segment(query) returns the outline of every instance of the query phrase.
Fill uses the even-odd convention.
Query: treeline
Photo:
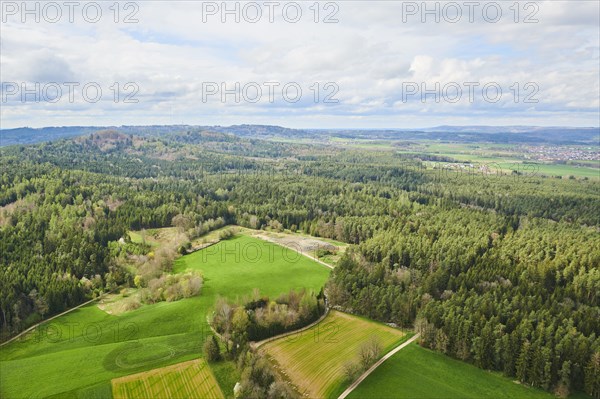
[[[108,243],[121,237],[125,230],[123,224],[115,218],[102,198],[109,200],[110,195],[103,187],[56,170],[49,170],[44,174],[28,179],[17,175],[30,173],[27,166],[22,164],[14,171],[8,168],[3,175],[0,192],[7,193],[7,186],[18,187],[15,191],[17,197],[11,205],[0,212],[0,289],[1,331],[2,335],[13,333],[37,321],[42,317],[63,311],[106,289],[116,286],[123,278],[122,271],[115,267],[109,254]],[[16,172],[17,176],[11,177],[7,174]]]
[[[262,354],[250,348],[249,341],[257,341],[305,326],[318,319],[325,311],[324,295],[322,291],[316,295],[303,290],[297,292],[293,290],[280,296],[274,301],[262,296],[256,290],[251,298],[244,299],[241,303],[231,303],[224,298],[219,298],[216,303],[211,324],[218,333],[225,348],[225,353],[221,355],[220,346],[215,336],[208,337],[203,347],[206,359],[210,361],[218,361],[223,357],[236,361],[237,367],[241,375],[240,381],[234,388],[235,397],[254,399],[291,399],[301,397],[296,391],[274,371],[268,359]]]
[[[599,391],[600,315],[600,256],[599,237],[596,230],[538,219],[521,218],[517,220],[484,211],[462,210],[436,210],[432,208],[416,217],[400,218],[388,231],[379,233],[359,246],[358,253],[348,255],[339,262],[330,279],[327,289],[330,303],[375,319],[407,326],[415,320],[424,345],[483,368],[500,371],[525,383],[564,395],[576,389],[597,396]]]
[[[255,292],[252,299],[245,301],[241,304],[230,303],[222,298],[217,302],[212,320],[212,324],[216,331],[224,337],[225,341],[229,341],[234,337],[244,337],[245,340],[258,341],[301,328],[315,321],[324,314],[326,309],[323,291],[316,294],[303,289],[297,292],[293,290],[272,300]],[[242,319],[246,320],[241,324],[245,327],[243,331],[237,331],[234,319],[238,322]],[[236,345],[235,339],[232,344]]]

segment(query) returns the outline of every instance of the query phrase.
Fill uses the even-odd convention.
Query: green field
[[[414,343],[400,351],[382,364],[351,393],[347,398],[362,399],[411,398],[418,399],[424,399],[471,398],[475,399],[488,398],[505,399],[520,398],[543,398],[550,399],[556,397],[550,393],[518,384],[498,374],[485,371],[474,366],[421,347]]]
[[[3,347],[0,352],[0,398],[20,398],[57,396],[63,398],[110,396],[110,381],[115,378],[201,357],[201,347],[205,336],[210,333],[206,320],[207,313],[212,309],[217,296],[222,295],[233,299],[242,295],[250,295],[255,287],[262,293],[274,297],[291,289],[309,288],[318,291],[326,281],[329,270],[321,265],[280,246],[247,236],[241,235],[176,260],[173,272],[192,269],[201,271],[204,277],[204,287],[200,296],[173,302],[162,302],[137,309],[117,316],[105,313],[93,303],[43,325],[38,331]]]
[[[405,340],[408,336],[401,331],[363,318],[332,310],[328,316],[318,324],[302,332],[278,339],[267,343],[260,347],[277,366],[285,371],[286,375],[299,391],[311,398],[328,398],[337,397],[344,390],[344,366],[346,362],[356,360],[361,344],[373,336],[378,337],[383,349],[382,355]]]
[[[201,358],[165,367],[112,380],[113,398],[118,399],[174,398],[189,398],[198,397],[208,399],[220,399],[224,397],[208,365]]]

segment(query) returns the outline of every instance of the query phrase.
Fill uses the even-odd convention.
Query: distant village
[[[591,147],[576,147],[554,146],[526,146],[519,150],[519,151],[524,153],[524,158],[541,161],[562,161],[577,160],[600,161],[600,151]]]

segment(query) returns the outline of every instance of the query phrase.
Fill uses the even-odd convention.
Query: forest
[[[0,325],[3,340],[37,322],[118,287],[135,284],[113,244],[129,231],[178,225],[201,234],[216,225],[239,225],[254,229],[286,229],[353,244],[334,269],[324,291],[330,304],[346,311],[420,331],[423,345],[484,369],[499,371],[526,384],[564,395],[576,390],[600,398],[600,185],[597,180],[556,178],[523,174],[460,173],[429,168],[422,159],[385,151],[269,141],[184,126],[160,135],[139,135],[110,130],[45,143],[0,147]],[[307,298],[310,309],[302,323],[317,318],[322,305],[320,296]],[[264,318],[279,323],[277,312],[294,300],[282,297]],[[149,301],[170,300],[185,294],[176,292],[170,297],[148,297]],[[150,276],[142,285],[151,287],[161,276]],[[246,309],[261,310],[266,304],[246,305]],[[253,334],[262,337],[267,334],[255,327]]]

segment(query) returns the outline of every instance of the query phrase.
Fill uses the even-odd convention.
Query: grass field
[[[194,360],[119,378],[112,380],[112,391],[114,399],[176,398],[194,398],[219,399],[224,397],[210,369],[202,359]]]
[[[510,399],[515,398],[548,399],[555,398],[553,394],[518,384],[498,374],[485,371],[474,366],[421,347],[414,343],[401,350],[381,365],[354,390],[348,397],[355,399],[373,399],[402,398],[427,399],[468,398],[479,399],[483,398]]]
[[[308,330],[279,339],[265,344],[260,348],[276,365],[280,369],[285,370],[286,376],[302,393],[312,398],[330,398],[337,397],[344,390],[344,364],[348,361],[356,360],[360,346],[372,336],[377,336],[382,345],[383,349],[382,355],[408,338],[402,331],[366,319],[332,310],[328,316],[321,322]]]
[[[291,289],[297,289],[306,288],[318,291],[325,282],[329,274],[329,270],[292,250],[266,241],[244,235],[240,235],[178,259],[174,266],[174,272],[184,272],[188,270],[194,270],[199,271],[203,274],[206,284],[203,290],[202,297],[211,297],[212,303],[218,294],[234,299],[243,295],[251,294],[254,288],[260,288],[262,294],[273,297]]]
[[[329,270],[321,265],[274,244],[242,235],[178,259],[175,263],[174,273],[190,269],[200,270],[204,277],[204,287],[200,296],[173,302],[161,302],[124,313],[118,316],[108,314],[93,304],[85,306],[42,326],[38,331],[1,348],[0,353],[0,398],[20,398],[56,396],[62,398],[106,396],[112,379],[201,357],[203,339],[210,333],[206,320],[207,313],[213,308],[216,297],[222,295],[234,299],[239,296],[251,294],[254,288],[259,288],[262,294],[276,296],[291,289],[307,288],[318,291],[327,279]]]

